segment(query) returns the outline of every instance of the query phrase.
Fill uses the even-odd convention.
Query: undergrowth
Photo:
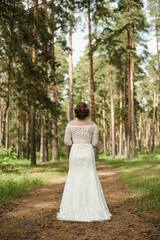
[[[148,153],[138,155],[138,156],[132,159],[121,157],[117,157],[113,159],[104,155],[100,155],[98,162],[103,162],[111,164],[117,170],[120,181],[126,185],[129,192],[136,194],[139,198],[140,200],[140,204],[137,208],[136,211],[151,211],[160,212],[160,159],[159,150],[155,150],[152,154],[146,154]]]

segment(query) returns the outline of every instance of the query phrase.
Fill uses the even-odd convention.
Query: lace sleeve
[[[98,129],[97,125],[95,125],[94,130],[92,137],[92,144],[94,147],[98,146],[98,142],[99,138]]]
[[[64,143],[69,146],[73,145],[72,144],[71,131],[70,127],[68,126],[70,125],[67,125],[65,130]]]

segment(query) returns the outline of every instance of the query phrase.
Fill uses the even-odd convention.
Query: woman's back
[[[90,125],[94,125],[95,123],[94,122],[87,119],[83,120],[81,120],[75,119],[77,120],[73,120],[69,122],[70,125],[83,126]]]
[[[68,145],[84,143],[92,144],[93,146],[97,146],[98,144],[98,130],[97,125],[93,122],[87,125],[76,125],[77,122],[73,121],[71,122],[69,122],[66,128],[65,134],[65,138],[64,140],[66,145]]]
[[[108,209],[103,192],[96,170],[95,157],[93,146],[98,146],[98,129],[97,124],[93,122],[85,119],[89,113],[87,106],[83,101],[77,104],[75,110],[75,114],[78,119],[69,122],[66,127],[64,141],[66,145],[72,146],[70,150],[69,159],[69,169],[68,174],[63,193],[60,209],[59,213],[57,215],[57,219],[61,220],[76,221],[84,221],[89,222],[97,220],[101,221],[110,219],[111,215]]]

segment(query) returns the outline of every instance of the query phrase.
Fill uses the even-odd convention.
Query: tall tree
[[[113,98],[114,100],[113,93],[113,78],[112,71],[110,71],[110,84],[111,100],[111,136],[112,152],[112,157],[114,160],[115,156],[115,125],[114,118],[115,120],[114,115],[114,102]]]
[[[36,109],[36,105],[35,107],[36,100],[34,96],[33,95],[32,103],[30,109],[30,133],[31,141],[30,139],[31,145],[31,165],[36,165],[36,148],[35,131],[35,123]],[[37,36],[37,31],[38,13],[38,0],[34,0],[34,26],[33,33],[34,39],[36,42]],[[36,46],[34,43],[32,50],[32,61],[35,68],[36,65]],[[32,83],[33,85],[34,87],[35,82],[34,78]]]
[[[90,109],[91,117],[92,121],[95,121],[95,105],[94,94],[95,90],[94,83],[93,66],[93,58],[92,47],[92,43],[91,26],[91,4],[90,0],[88,0],[88,29],[89,45],[89,74],[90,72],[89,79],[89,85],[90,89],[89,93],[90,101]]]
[[[68,121],[74,120],[73,119],[73,71],[72,54],[72,29],[73,21],[72,17],[73,15],[72,4],[70,0],[69,5],[70,6],[69,13],[70,17],[69,32],[69,75],[68,73],[69,77],[69,91],[68,108]]]
[[[41,116],[41,138],[40,155],[40,160],[41,162],[48,161],[48,157],[47,159],[48,153],[47,137],[46,132],[46,125],[47,109],[45,108]],[[43,79],[43,87],[44,95],[47,95],[47,59],[47,41],[48,39],[44,37],[43,36],[42,43],[42,49],[43,47],[42,54],[42,61]],[[43,23],[42,26],[44,29],[46,33],[48,28],[47,23],[47,7],[46,0],[42,0],[43,20],[42,19]]]
[[[50,33],[52,37],[51,42],[51,51],[52,55],[51,64],[51,74],[50,95],[51,101],[56,108],[57,98],[57,89],[55,75],[55,38],[54,34],[56,26],[55,25],[55,13],[52,11],[55,9],[54,6],[54,0],[52,0],[51,3],[50,12],[50,16],[53,22],[51,26],[50,27]],[[52,122],[51,124],[52,142],[52,162],[57,161],[59,160],[58,145],[58,140],[57,133],[58,135],[57,117],[54,110],[53,112],[52,110],[51,116],[52,120],[50,121]]]

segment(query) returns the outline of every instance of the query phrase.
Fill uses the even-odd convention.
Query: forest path
[[[77,222],[61,221],[56,219],[57,212],[59,211],[60,204],[67,175],[55,179],[39,187],[35,190],[26,194],[23,198],[17,200],[13,200],[1,209],[0,210],[0,240],[21,240],[25,239],[30,240],[34,239],[39,240],[43,239],[48,240],[70,240],[74,239],[79,240],[145,240],[151,239],[156,240],[160,239],[158,235],[158,224],[154,218],[154,214],[145,214],[135,213],[134,209],[137,205],[137,201],[134,195],[128,194],[117,178],[116,170],[107,164],[103,163],[96,163],[98,175],[101,183],[108,207],[112,215],[113,215],[110,221],[94,222]]]

